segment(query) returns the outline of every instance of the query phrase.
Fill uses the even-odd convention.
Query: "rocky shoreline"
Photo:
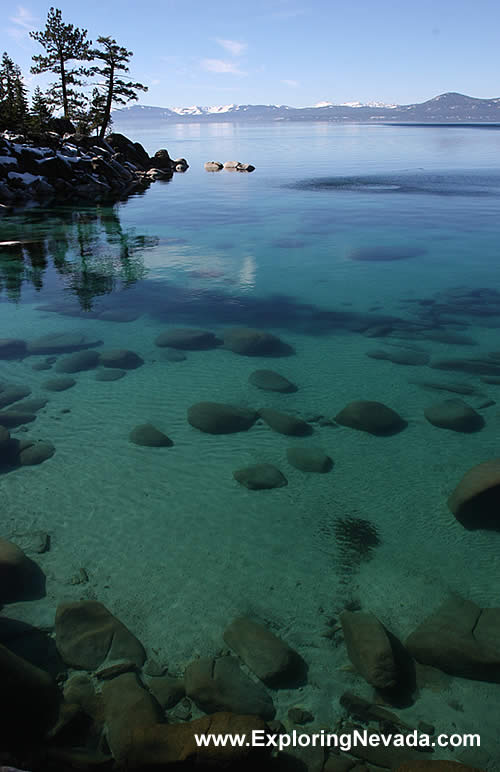
[[[6,211],[12,206],[34,202],[60,201],[69,202],[102,201],[112,202],[144,190],[156,179],[169,180],[175,172],[183,172],[189,167],[185,158],[171,159],[166,149],[160,149],[151,158],[140,143],[134,142],[119,133],[110,134],[105,140],[76,134],[65,134],[61,136],[55,132],[47,132],[30,138],[6,133],[0,136],[0,210]]]

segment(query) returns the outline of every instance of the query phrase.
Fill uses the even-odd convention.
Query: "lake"
[[[316,726],[334,726],[340,714],[339,697],[346,689],[371,699],[374,690],[352,670],[336,623],[343,608],[371,612],[402,641],[454,593],[482,607],[498,606],[500,536],[496,523],[464,524],[450,510],[447,499],[470,467],[499,456],[500,330],[500,130],[482,128],[299,124],[189,124],[142,131],[117,123],[114,128],[141,142],[150,154],[162,147],[191,164],[187,172],[116,205],[23,209],[0,218],[0,257],[0,317],[3,337],[28,341],[27,353],[0,361],[2,382],[48,400],[31,421],[10,428],[12,438],[51,442],[56,452],[41,464],[5,470],[0,479],[3,506],[2,537],[41,530],[51,534],[50,550],[35,557],[46,577],[45,597],[7,605],[3,613],[35,625],[51,626],[59,601],[97,598],[141,639],[149,655],[179,676],[191,660],[224,651],[223,631],[236,616],[256,617],[298,651],[309,667],[307,686],[272,692],[279,719],[297,704],[314,713]],[[448,756],[486,766],[495,762],[497,683],[446,676],[438,685],[425,682],[400,714],[411,726],[424,719],[441,732],[482,732],[481,757],[462,750]],[[221,430],[228,418],[188,418],[188,409],[200,402],[222,403],[262,413],[245,431]],[[141,361],[113,354],[74,371],[63,362],[76,351],[133,351]],[[172,446],[150,447],[130,441],[131,430],[148,422],[170,438]],[[279,392],[254,385],[260,370],[275,370],[297,388]],[[255,172],[205,172],[203,163],[210,160],[252,162]],[[394,425],[382,427],[379,407],[343,409],[357,401],[382,403],[397,414]],[[265,464],[279,469],[278,487],[261,489],[262,475],[247,468]],[[178,327],[203,330],[214,335],[180,342],[171,335]],[[275,429],[278,423],[265,409],[287,414],[291,435]],[[231,332],[236,326],[271,334],[266,336]],[[62,377],[74,379],[74,384],[47,385]],[[169,346],[154,343],[165,332]]]

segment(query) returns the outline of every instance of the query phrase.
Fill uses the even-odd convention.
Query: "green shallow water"
[[[98,598],[122,619],[172,672],[181,672],[192,658],[221,650],[222,632],[236,614],[254,614],[299,650],[309,665],[309,684],[301,693],[281,691],[274,697],[280,712],[299,702],[314,712],[319,724],[332,725],[338,713],[338,697],[347,687],[369,697],[370,688],[346,668],[346,651],[324,636],[328,620],[352,600],[374,613],[402,640],[450,593],[459,593],[483,606],[498,605],[499,533],[492,531],[466,531],[447,509],[447,497],[468,467],[498,455],[499,411],[496,403],[481,411],[486,426],[472,435],[437,429],[422,414],[427,405],[458,395],[422,389],[411,380],[461,381],[481,391],[469,404],[496,400],[500,386],[482,384],[476,375],[399,365],[367,357],[365,352],[398,344],[423,348],[432,358],[469,357],[499,349],[500,315],[458,314],[447,328],[471,337],[477,344],[466,346],[412,338],[371,338],[357,330],[360,313],[379,325],[382,316],[413,324],[430,301],[458,286],[500,291],[498,266],[500,177],[497,167],[500,132],[479,129],[299,126],[188,126],[134,134],[151,153],[162,146],[189,159],[189,171],[115,206],[22,210],[0,219],[0,240],[21,243],[0,248],[0,322],[3,336],[32,340],[48,333],[74,331],[103,342],[103,348],[128,348],[141,355],[145,364],[114,383],[97,382],[93,371],[77,373],[77,385],[65,392],[44,392],[43,384],[55,371],[33,371],[35,356],[0,362],[1,380],[31,387],[33,396],[48,395],[49,403],[25,432],[13,429],[13,436],[51,440],[57,451],[49,461],[0,475],[3,536],[38,528],[51,532],[52,548],[38,559],[48,579],[45,599],[6,607],[4,612],[37,624],[48,621],[61,599]],[[308,418],[318,415],[330,418],[354,399],[380,400],[400,413],[409,426],[392,437],[376,437],[344,427],[315,424],[311,438],[287,438],[258,423],[248,432],[219,436],[203,434],[187,424],[186,408],[201,400],[280,409]],[[426,690],[406,712],[409,721],[426,718],[443,730],[482,731],[487,752],[494,754],[496,686],[455,679],[443,693]],[[232,325],[266,328],[294,347],[296,354],[284,358],[244,357],[222,349],[188,352],[185,362],[169,362],[153,341],[161,331],[181,326],[203,327],[220,335]],[[334,523],[347,516],[371,521],[381,542],[367,555],[341,554]],[[248,491],[231,477],[234,469],[260,462],[276,464],[288,478],[288,486],[270,491]],[[286,463],[286,448],[298,444],[322,446],[335,463],[326,475],[303,474]],[[297,393],[280,394],[258,391],[247,379],[257,368],[274,368],[298,385]],[[131,428],[149,421],[174,440],[172,449],[139,448],[127,440]],[[234,159],[255,163],[254,174],[205,173],[203,161]],[[352,260],[356,250],[375,249],[416,251],[405,260]],[[88,584],[70,584],[82,566],[88,572]],[[109,314],[125,311],[131,321],[109,321]],[[463,713],[451,707],[457,700],[467,706]]]

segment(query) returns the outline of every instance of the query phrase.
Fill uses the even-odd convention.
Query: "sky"
[[[95,41],[99,35],[110,36],[133,52],[130,77],[149,86],[149,92],[140,95],[139,104],[173,107],[237,104],[284,104],[296,107],[311,106],[325,100],[337,104],[354,101],[405,104],[423,101],[450,90],[482,98],[500,97],[500,3],[496,0],[307,0],[142,0],[128,3],[122,0],[62,0],[58,5],[65,21],[88,30],[88,37]],[[0,52],[6,51],[21,68],[29,88],[46,87],[50,79],[45,75],[34,76],[29,73],[32,54],[42,53],[42,47],[28,36],[30,30],[44,29],[49,5],[39,0],[26,0],[21,3],[2,1],[0,11]]]

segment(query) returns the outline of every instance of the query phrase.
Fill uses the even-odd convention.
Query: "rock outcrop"
[[[105,139],[65,133],[62,137],[53,131],[28,137],[5,134],[0,137],[0,204],[11,205],[36,200],[92,201],[99,200],[110,201],[122,199],[132,193],[145,189],[155,179],[170,179],[175,171],[184,171],[189,167],[185,159],[171,160],[166,150],[159,150],[151,159],[140,143],[133,142],[123,135],[112,133]]]

